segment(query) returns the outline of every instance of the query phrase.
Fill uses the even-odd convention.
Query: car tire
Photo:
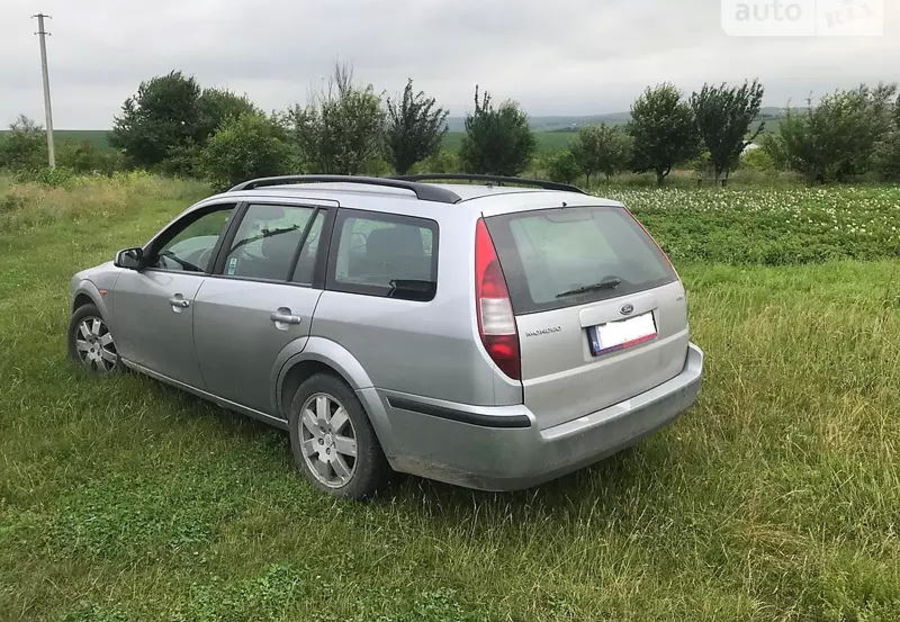
[[[79,307],[75,310],[70,319],[67,336],[69,357],[87,371],[97,374],[109,374],[118,372],[123,368],[117,351],[114,339],[103,316],[94,304],[87,304]]]
[[[335,496],[358,500],[370,498],[386,485],[392,473],[366,413],[355,393],[343,380],[333,375],[320,373],[312,376],[300,385],[291,402],[289,414],[289,430],[292,453],[297,466],[311,483],[319,490]]]

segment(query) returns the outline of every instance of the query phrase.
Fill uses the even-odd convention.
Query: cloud
[[[176,69],[195,75],[202,85],[225,87],[249,95],[265,109],[279,109],[301,100],[328,75],[336,59],[353,63],[357,79],[389,92],[399,92],[408,76],[457,115],[469,110],[476,82],[500,98],[518,99],[531,114],[589,114],[624,110],[646,85],[669,80],[688,92],[703,83],[759,77],[767,87],[766,105],[779,105],[861,82],[897,79],[888,68],[900,66],[900,41],[897,8],[890,4],[883,38],[728,38],[721,29],[719,0],[671,1],[655,0],[519,0],[513,3],[494,0],[345,0],[340,2],[204,0],[133,2],[44,0],[39,6],[33,1],[4,0],[0,21],[0,123],[9,123],[21,111],[37,119],[43,118],[38,47],[31,15],[39,9],[52,15],[48,42],[55,125],[61,128],[109,128],[124,99],[134,91],[141,80]]]

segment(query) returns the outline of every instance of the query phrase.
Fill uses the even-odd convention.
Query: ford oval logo
[[[634,309],[633,305],[629,304],[625,304],[627,305],[623,305],[620,309],[620,313],[623,315],[627,315],[631,314],[634,310]]]

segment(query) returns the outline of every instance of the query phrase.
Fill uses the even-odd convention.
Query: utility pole
[[[53,127],[49,80],[45,38],[49,33],[45,31],[44,24],[44,17],[50,18],[50,16],[40,13],[31,17],[38,19],[38,32],[36,33],[40,39],[40,49],[41,57],[45,111],[47,143],[48,149],[48,163],[50,168],[55,168],[55,153],[53,131]]]

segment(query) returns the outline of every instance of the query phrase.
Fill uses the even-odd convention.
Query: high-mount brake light
[[[521,363],[518,334],[510,296],[494,245],[483,219],[479,219],[476,228],[475,251],[475,279],[477,315],[480,338],[487,352],[496,365],[509,377],[518,381],[521,377]]]

